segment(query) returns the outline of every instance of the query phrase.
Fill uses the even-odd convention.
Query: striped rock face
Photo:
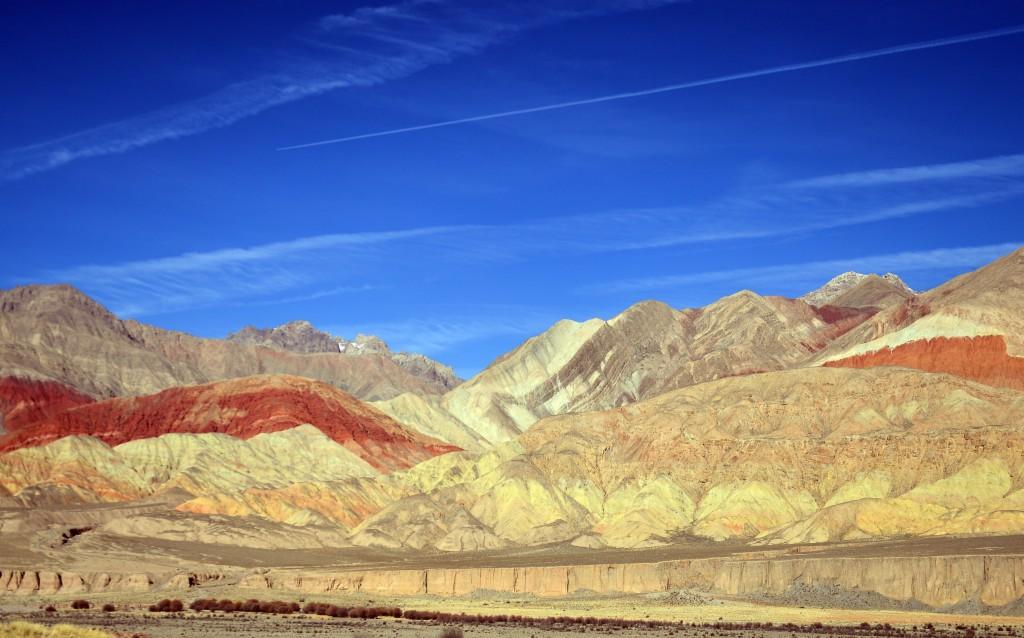
[[[0,379],[0,432],[13,432],[31,423],[53,417],[65,410],[94,402],[91,397],[58,382],[7,377]]]
[[[1024,250],[1019,250],[1001,259],[879,313],[829,346],[817,360],[820,364],[836,367],[902,366],[933,372],[944,372],[995,386],[1024,389]]]
[[[0,450],[7,451],[46,444],[71,435],[95,437],[111,446],[173,433],[182,434],[219,433],[242,439],[293,428],[302,424],[311,424],[371,466],[383,472],[409,467],[423,460],[459,449],[407,429],[383,413],[328,384],[304,378],[275,375],[266,375],[167,390],[154,395],[111,399],[74,407],[26,425],[0,438]]]

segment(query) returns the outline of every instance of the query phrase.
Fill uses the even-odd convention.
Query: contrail
[[[783,73],[840,64],[897,54],[997,38],[1024,33],[1024,24],[1009,27],[889,47],[811,61],[778,66],[641,90],[608,95],[450,120],[288,146],[278,148],[279,151],[299,149],[385,136],[521,115],[645,96]]]

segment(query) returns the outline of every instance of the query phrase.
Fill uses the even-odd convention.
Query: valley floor
[[[108,574],[129,570],[147,570],[155,579],[148,591],[9,592],[0,596],[0,621],[25,618],[34,622],[71,622],[130,634],[140,632],[156,638],[202,635],[206,638],[239,638],[271,634],[279,636],[343,635],[437,637],[442,627],[432,623],[394,619],[356,620],[303,615],[211,614],[158,615],[146,612],[148,606],[164,598],[180,598],[186,605],[195,598],[282,600],[292,602],[323,602],[344,606],[391,607],[458,614],[513,615],[535,618],[570,616],[687,623],[746,622],[844,625],[852,636],[865,636],[853,629],[862,623],[903,627],[911,634],[930,623],[948,634],[920,634],[925,638],[997,638],[1016,635],[994,629],[1003,626],[1024,627],[1024,609],[1017,602],[994,608],[967,602],[937,612],[912,598],[886,598],[867,587],[838,587],[835,578],[770,594],[756,583],[741,595],[728,595],[712,587],[604,594],[583,590],[566,595],[548,596],[483,589],[452,597],[414,593],[399,596],[372,591],[362,580],[363,590],[316,589],[317,575],[333,582],[355,572],[373,574],[519,568],[555,569],[559,566],[640,566],[668,560],[711,565],[710,579],[721,575],[719,558],[748,575],[752,565],[769,563],[773,571],[784,570],[787,583],[811,577],[802,565],[809,559],[865,575],[872,581],[890,584],[910,570],[911,581],[926,581],[925,590],[968,588],[971,577],[986,587],[1017,587],[1024,548],[1024,536],[916,539],[834,545],[758,546],[690,541],[664,547],[638,550],[586,550],[561,546],[498,552],[411,555],[356,548],[333,550],[259,550],[217,545],[83,535],[66,544],[26,546],[24,536],[0,534],[0,566],[19,562],[32,569],[101,569]],[[586,633],[609,632],[621,635],[763,638],[811,634],[760,630],[751,632],[676,626],[671,628],[615,629],[587,626]],[[584,631],[578,627],[473,625],[465,627],[466,636],[513,636],[572,635]],[[282,586],[296,577],[307,589],[280,587],[265,589],[240,586],[246,574],[276,574]],[[219,575],[189,587],[175,586],[167,579],[183,569]],[[72,600],[87,598],[95,608],[86,612],[70,610]],[[958,625],[978,626],[976,637],[964,636]],[[110,615],[95,610],[107,602],[119,609]],[[965,571],[949,571],[961,559],[973,566]],[[59,610],[55,615],[40,611],[50,603]],[[885,567],[900,561],[907,569]],[[876,574],[867,569],[869,565],[882,566]],[[931,576],[922,566],[933,564]]]
[[[835,635],[862,638],[1013,638],[1021,634],[1024,617],[1002,617],[885,611],[851,611],[777,607],[724,601],[697,604],[646,597],[631,596],[613,598],[518,602],[496,600],[377,600],[377,603],[400,602],[417,609],[440,609],[462,613],[513,613],[527,616],[580,615],[670,621],[680,624],[656,627],[640,625],[626,628],[600,627],[555,623],[548,626],[516,624],[445,624],[389,618],[369,620],[342,619],[300,614],[290,615],[201,613],[162,614],[146,613],[143,603],[119,601],[122,611],[111,613],[69,610],[67,601],[54,601],[60,610],[57,614],[39,612],[39,600],[0,603],[0,622],[23,620],[47,625],[65,623],[95,628],[127,636],[139,634],[153,638],[196,637],[211,638],[297,638],[311,636],[359,636],[367,638],[433,638],[441,636],[444,629],[457,626],[467,637],[576,636],[598,633],[626,636],[701,638],[822,638]],[[776,628],[745,629],[741,626],[713,625],[720,616],[738,622],[775,623]],[[93,597],[94,601],[117,599],[109,596]],[[863,630],[863,622],[871,623],[873,629]],[[334,602],[346,602],[345,598],[333,597]],[[784,623],[794,623],[788,627],[777,627]]]

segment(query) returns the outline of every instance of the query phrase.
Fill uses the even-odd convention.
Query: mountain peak
[[[248,326],[227,336],[227,340],[248,345],[262,346],[301,354],[328,353],[337,353],[350,356],[379,355],[387,358],[416,375],[430,379],[449,389],[461,382],[452,369],[423,355],[412,353],[395,353],[383,339],[374,335],[358,334],[351,340],[320,330],[307,320],[294,320],[272,328],[259,328]]]
[[[891,292],[903,296],[909,296],[916,293],[897,275],[888,271],[883,275],[861,273],[854,271],[847,271],[834,277],[817,289],[804,295],[800,299],[813,306],[822,306],[828,304],[832,304],[851,291],[861,286],[882,283],[887,283]]]
[[[42,312],[66,312],[72,309],[84,311],[92,315],[113,318],[113,314],[105,307],[79,289],[69,284],[34,284],[15,287],[8,290],[0,290],[0,307],[5,312],[24,310],[37,313]]]
[[[249,345],[257,345],[304,354],[337,352],[356,355],[372,353],[391,355],[391,350],[387,343],[378,337],[371,335],[359,334],[351,341],[319,329],[307,320],[295,320],[270,328],[257,328],[253,326],[247,326],[237,332],[228,335],[228,340]]]

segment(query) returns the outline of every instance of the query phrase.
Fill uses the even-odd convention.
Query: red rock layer
[[[992,335],[973,337],[943,337],[914,341],[891,348],[831,361],[824,364],[829,367],[863,368],[879,366],[899,366],[933,372],[943,372],[994,386],[1024,390],[1024,358],[1011,356],[1007,352],[1007,347],[1003,336]]]
[[[814,309],[819,318],[831,327],[825,336],[826,340],[833,340],[848,332],[876,314],[879,310],[873,307],[865,308],[844,307],[829,305],[824,305]]]
[[[18,430],[31,423],[51,418],[68,409],[94,402],[92,398],[58,382],[34,380],[3,376],[0,380],[0,426],[10,432]]]
[[[460,449],[408,429],[384,414],[329,384],[299,377],[275,375],[234,379],[205,385],[175,388],[149,396],[117,398],[72,408],[11,433],[0,440],[0,451],[45,444],[62,437],[75,434],[94,436],[111,445],[172,433],[222,433],[244,438],[258,434],[288,429],[304,423],[312,424],[378,469],[385,471],[406,468],[434,456]]]

